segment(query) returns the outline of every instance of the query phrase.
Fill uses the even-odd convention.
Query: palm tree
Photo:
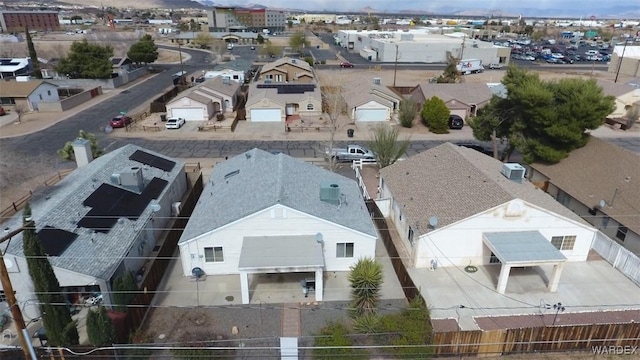
[[[380,299],[380,294],[383,277],[381,265],[372,258],[363,258],[350,268],[349,280],[351,285],[351,296],[352,300],[351,311],[351,316],[356,317],[367,314],[372,314],[376,313],[378,304]]]

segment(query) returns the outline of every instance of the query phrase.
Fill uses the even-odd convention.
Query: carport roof
[[[323,267],[324,263],[322,244],[316,240],[316,235],[299,235],[297,236],[254,236],[244,237],[239,263],[239,270],[268,270],[292,268],[319,268]]]
[[[483,233],[484,242],[503,264],[544,263],[552,262],[554,263],[566,261],[566,257],[538,231],[518,231],[516,232],[505,232]]]

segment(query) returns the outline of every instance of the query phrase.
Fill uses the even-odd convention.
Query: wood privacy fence
[[[486,331],[479,330],[473,331],[440,332],[434,333],[433,340],[436,355],[445,356],[489,356],[541,352],[592,351],[598,347],[611,347],[638,346],[640,342],[640,323],[626,323],[624,324],[614,324],[554,326],[531,328],[505,329]]]
[[[419,292],[410,276],[399,255],[393,243],[387,222],[376,204],[374,200],[366,200],[365,202],[368,210],[381,236],[383,242],[390,258],[397,277],[404,292],[405,296],[409,300],[419,296]]]
[[[29,192],[14,202],[9,206],[4,209],[0,212],[0,222],[12,216],[22,209],[26,203],[30,200],[33,195],[33,191],[29,191]],[[56,184],[63,179],[70,173],[76,169],[67,169],[58,172],[53,176],[45,181],[43,184],[45,186],[52,186]]]

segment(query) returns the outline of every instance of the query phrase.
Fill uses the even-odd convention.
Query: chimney
[[[74,150],[74,155],[78,168],[86,165],[93,160],[91,148],[91,144],[89,140],[81,138],[78,138],[72,142],[73,152]]]

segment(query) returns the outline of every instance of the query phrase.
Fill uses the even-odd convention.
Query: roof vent
[[[518,163],[504,163],[501,172],[506,178],[516,182],[521,183],[524,178],[526,169]]]
[[[226,180],[238,174],[239,174],[240,170],[235,170],[231,172],[230,172],[226,174],[225,173],[224,179]]]
[[[340,204],[340,188],[338,184],[332,183],[321,183],[320,186],[320,200],[331,204],[338,205]]]
[[[380,85],[381,83],[381,78],[377,78],[377,77],[373,79],[373,83],[377,85]]]

